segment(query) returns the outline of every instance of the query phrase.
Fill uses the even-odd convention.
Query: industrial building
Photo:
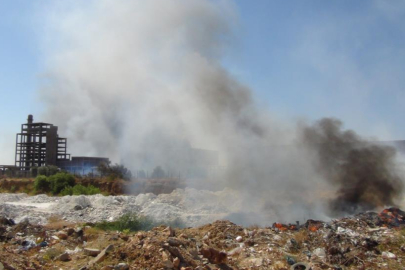
[[[64,170],[77,174],[87,174],[94,171],[95,168],[102,162],[110,163],[109,158],[91,157],[71,157],[67,152],[67,138],[59,137],[58,132],[58,127],[50,123],[34,122],[32,115],[28,115],[27,123],[21,125],[21,132],[16,134],[15,165],[0,165],[0,174],[4,174],[6,170],[11,170],[17,173],[30,172],[32,168],[37,167],[52,165],[56,166]]]

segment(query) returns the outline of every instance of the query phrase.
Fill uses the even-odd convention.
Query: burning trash
[[[380,219],[380,221],[378,225],[383,226],[392,227],[396,227],[405,226],[405,212],[397,208],[392,207],[384,210],[378,215]]]

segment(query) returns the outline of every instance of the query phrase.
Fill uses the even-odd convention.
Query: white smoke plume
[[[150,169],[158,165],[174,170],[188,166],[185,152],[188,146],[218,151],[225,169],[223,174],[214,180],[222,186],[227,186],[241,191],[240,211],[262,213],[263,217],[253,223],[265,222],[268,216],[273,220],[294,221],[298,219],[322,217],[322,198],[331,195],[319,193],[330,188],[315,171],[312,161],[314,154],[303,147],[289,147],[296,142],[294,129],[273,119],[267,111],[257,106],[249,88],[239,82],[221,65],[221,58],[234,40],[233,31],[238,22],[232,1],[189,0],[150,0],[146,1],[112,0],[90,1],[73,7],[63,3],[55,7],[48,21],[49,69],[46,82],[39,93],[46,106],[44,119],[60,126],[60,133],[69,138],[69,151],[77,155],[106,156],[131,168]]]

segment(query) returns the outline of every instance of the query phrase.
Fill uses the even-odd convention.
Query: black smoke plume
[[[403,183],[395,167],[395,162],[396,150],[391,146],[369,142],[363,139],[352,130],[342,130],[342,122],[336,119],[325,118],[318,121],[315,125],[304,127],[303,132],[303,136],[304,142],[308,143],[317,153],[317,162],[316,167],[326,180],[337,186],[337,196],[329,201],[329,206],[330,214],[334,216],[339,216],[343,214],[352,214],[395,204],[395,200],[403,193]]]

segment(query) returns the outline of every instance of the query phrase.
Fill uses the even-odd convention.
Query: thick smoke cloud
[[[150,170],[159,165],[169,172],[186,171],[190,168],[189,152],[191,147],[213,150],[219,152],[221,169],[210,181],[206,180],[202,184],[204,188],[217,188],[230,187],[240,192],[239,201],[227,201],[244,213],[260,213],[260,218],[253,223],[268,223],[275,220],[293,221],[308,218],[324,218],[323,193],[332,187],[324,178],[330,176],[325,173],[319,174],[313,163],[319,156],[310,149],[292,146],[300,143],[295,127],[282,123],[272,118],[266,110],[257,106],[249,88],[239,82],[221,66],[221,58],[234,39],[233,31],[238,21],[231,1],[187,0],[150,0],[146,1],[104,0],[86,2],[75,7],[58,6],[47,23],[49,40],[49,71],[40,95],[46,106],[44,120],[59,124],[61,134],[69,138],[69,151],[77,155],[106,156],[131,168]],[[380,203],[391,203],[389,199]]]
[[[319,172],[323,175],[325,179],[338,187],[337,197],[330,201],[329,209],[332,215],[339,216],[346,213],[352,214],[367,210],[372,210],[377,208],[395,204],[396,199],[399,199],[403,191],[403,183],[399,175],[396,167],[395,158],[396,152],[394,148],[390,146],[368,142],[362,139],[354,132],[350,130],[342,130],[342,124],[339,120],[326,118],[321,120],[314,125],[303,129],[303,138],[305,143],[312,147],[319,154],[316,166]]]

